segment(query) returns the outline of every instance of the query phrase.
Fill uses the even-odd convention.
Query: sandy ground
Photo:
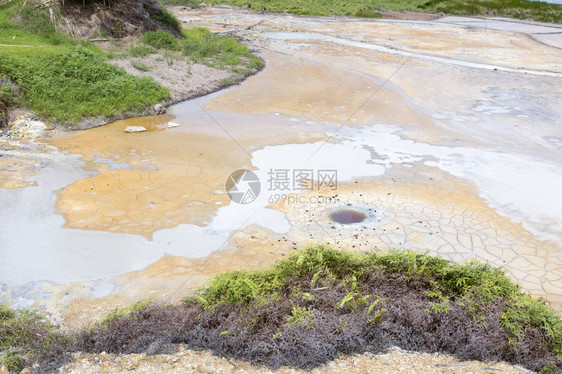
[[[109,60],[109,63],[125,69],[128,73],[143,77],[150,77],[166,88],[170,89],[173,103],[191,98],[204,95],[217,90],[225,86],[225,82],[230,79],[238,82],[241,78],[230,70],[220,70],[201,64],[192,62],[184,56],[180,55],[167,58],[159,54],[142,57],[131,57]]]
[[[393,349],[385,354],[375,355],[368,353],[344,357],[340,357],[325,365],[309,371],[299,370],[284,367],[277,370],[272,370],[236,360],[217,357],[206,351],[194,351],[180,348],[179,352],[169,355],[157,355],[153,356],[139,355],[121,355],[101,354],[97,355],[77,354],[72,362],[61,369],[61,373],[124,373],[128,372],[143,373],[154,373],[156,367],[159,372],[174,373],[265,373],[286,374],[309,373],[317,374],[362,373],[429,373],[433,374],[458,373],[485,373],[494,372],[514,374],[529,373],[524,369],[503,363],[485,363],[473,361],[460,361],[446,355],[407,352],[399,349]]]

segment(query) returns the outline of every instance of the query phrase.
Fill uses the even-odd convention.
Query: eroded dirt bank
[[[217,8],[178,14],[186,26],[205,26],[218,31],[230,31],[244,39],[268,62],[265,70],[238,87],[171,107],[167,115],[132,119],[81,132],[47,135],[18,145],[2,143],[0,163],[0,242],[2,297],[4,301],[43,308],[60,321],[74,327],[91,322],[112,309],[147,297],[176,300],[217,272],[243,268],[262,268],[308,242],[326,242],[341,248],[367,250],[406,248],[429,251],[454,260],[477,259],[502,266],[532,294],[546,297],[560,312],[562,303],[562,201],[558,191],[562,181],[562,132],[562,50],[531,38],[537,30],[517,33],[446,21],[376,21],[252,14],[237,10]],[[273,188],[271,170],[313,170],[337,170],[337,187],[305,190]],[[230,172],[243,168],[253,168],[261,181],[261,193],[255,202],[243,206],[230,201],[223,186]],[[329,214],[342,206],[365,212],[367,220],[351,226],[331,222]],[[126,135],[125,126],[144,125],[148,132]],[[170,120],[181,126],[168,127]]]

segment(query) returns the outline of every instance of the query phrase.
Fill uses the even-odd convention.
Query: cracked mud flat
[[[365,20],[254,14],[219,7],[207,10],[177,13],[187,27],[202,26],[238,34],[268,63],[264,71],[231,89],[173,106],[166,115],[125,120],[85,131],[68,133],[53,132],[18,146],[0,143],[0,282],[3,301],[43,308],[68,326],[79,327],[118,307],[146,298],[178,299],[213,275],[227,270],[263,268],[309,242],[327,242],[337,247],[367,251],[409,247],[459,261],[475,258],[503,267],[533,295],[546,297],[558,311],[562,311],[562,128],[562,41],[556,36],[561,27],[494,20],[481,26],[475,19],[452,17],[434,21]],[[298,191],[269,191],[269,170],[337,170],[337,187]],[[230,172],[251,167],[263,182],[257,201],[246,205],[231,203],[223,186]],[[366,221],[342,226],[329,220],[329,213],[341,207],[365,211]],[[126,126],[145,126],[146,133],[125,134]],[[168,129],[169,120],[182,126]],[[547,34],[550,44],[539,42]],[[279,202],[276,194],[289,195]]]

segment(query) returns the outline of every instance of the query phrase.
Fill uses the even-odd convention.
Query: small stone
[[[126,133],[130,133],[143,132],[148,130],[145,127],[141,126],[127,126],[125,130]]]
[[[164,114],[166,112],[166,108],[161,104],[156,104],[154,107],[154,112],[157,114]]]

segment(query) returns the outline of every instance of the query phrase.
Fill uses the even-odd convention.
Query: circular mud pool
[[[368,216],[364,213],[356,210],[350,209],[340,209],[333,212],[329,215],[330,220],[342,224],[353,224],[363,222]]]

